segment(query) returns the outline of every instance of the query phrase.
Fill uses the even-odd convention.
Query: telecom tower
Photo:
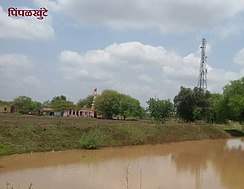
[[[197,87],[204,90],[205,92],[207,89],[207,75],[206,60],[207,56],[206,55],[206,45],[207,43],[205,38],[203,38],[202,41],[202,46],[200,47],[201,49],[201,57],[200,66],[198,79],[198,83]]]

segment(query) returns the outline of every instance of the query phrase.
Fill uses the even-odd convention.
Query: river
[[[27,189],[32,182],[32,189],[134,189],[244,189],[244,139],[239,139],[194,141],[157,145],[151,145],[127,147],[115,148],[107,148],[99,150],[81,150],[58,152],[51,152],[27,154],[15,155],[0,157],[0,189],[12,188],[17,189]]]

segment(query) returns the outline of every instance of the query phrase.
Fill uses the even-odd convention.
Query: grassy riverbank
[[[16,153],[27,153],[39,151],[63,150],[72,149],[87,148],[106,147],[132,145],[164,143],[190,140],[211,139],[225,138],[230,137],[220,127],[203,124],[191,124],[171,122],[167,122],[164,124],[154,124],[149,121],[133,121],[111,120],[101,120],[89,118],[48,117],[40,116],[33,116],[9,114],[0,114],[0,155],[6,155]]]

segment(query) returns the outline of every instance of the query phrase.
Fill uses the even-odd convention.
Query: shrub
[[[91,149],[96,149],[100,147],[101,147],[102,143],[102,139],[103,139],[101,132],[99,130],[95,129],[96,130],[91,130],[84,134],[82,136],[79,142],[80,142],[80,144],[82,148]]]
[[[7,144],[0,142],[0,155],[5,155],[10,153],[11,151],[11,147]]]
[[[132,128],[128,128],[127,133],[133,145],[142,144],[144,143],[146,139],[146,135],[142,129],[135,127],[130,127]]]

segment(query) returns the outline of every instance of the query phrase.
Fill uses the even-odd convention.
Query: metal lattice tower
[[[200,66],[198,79],[198,83],[197,87],[204,90],[205,92],[207,89],[207,75],[206,60],[207,56],[206,55],[206,45],[207,43],[205,38],[203,38],[202,41],[202,46],[200,47],[201,49],[201,57]]]

